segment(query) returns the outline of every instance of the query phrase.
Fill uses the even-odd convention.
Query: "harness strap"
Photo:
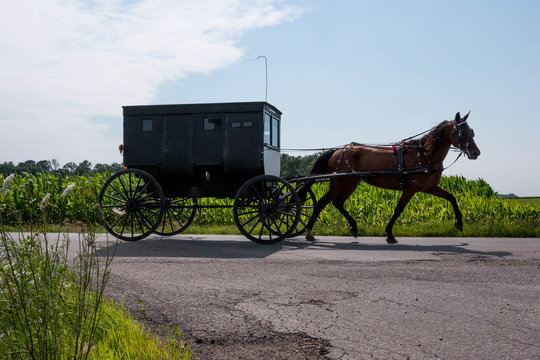
[[[400,190],[403,190],[406,184],[406,179],[403,170],[403,153],[407,150],[406,145],[400,144],[396,145],[392,145],[392,149],[397,158],[397,165],[399,176],[399,186]]]
[[[340,155],[336,163],[336,167],[335,171],[337,172],[339,170],[339,166],[341,162],[342,159],[344,159],[347,166],[347,171],[351,171],[353,169],[352,168],[348,159],[347,152],[347,150],[352,149],[355,143],[353,142],[343,148],[343,150]]]

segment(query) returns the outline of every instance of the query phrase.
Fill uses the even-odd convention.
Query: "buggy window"
[[[273,117],[272,120],[272,140],[271,145],[275,147],[279,147],[279,123],[278,119]]]
[[[279,119],[270,115],[266,113],[264,115],[264,143],[272,146],[278,148],[279,146],[279,130],[280,128]]]
[[[271,117],[269,114],[265,113],[264,116],[264,143],[267,144],[271,144],[271,129],[270,127]]]
[[[144,132],[151,131],[152,131],[152,119],[143,119],[142,122],[142,129]]]

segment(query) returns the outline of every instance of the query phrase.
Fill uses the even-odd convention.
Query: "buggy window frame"
[[[280,118],[273,115],[267,112],[264,112],[263,137],[263,141],[265,145],[276,149],[280,149]]]

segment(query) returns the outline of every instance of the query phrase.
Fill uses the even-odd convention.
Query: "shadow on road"
[[[223,239],[221,235],[199,237],[195,235],[183,235],[180,239],[176,237],[170,238],[153,237],[137,242],[128,242],[120,241],[117,246],[115,257],[174,257],[197,258],[233,259],[250,258],[265,258],[277,252],[303,250],[312,251],[402,251],[453,254],[466,254],[470,255],[504,257],[512,255],[512,252],[498,251],[480,251],[467,248],[468,243],[454,244],[428,245],[386,244],[381,237],[381,244],[367,243],[362,243],[362,239],[353,239],[349,242],[338,241],[320,240],[313,242],[308,242],[299,237],[268,245],[261,245],[247,240],[237,240]],[[98,251],[96,255],[100,256],[111,252],[115,245],[111,245]]]

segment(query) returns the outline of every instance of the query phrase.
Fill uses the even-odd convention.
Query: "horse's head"
[[[468,126],[467,119],[470,113],[466,114],[462,119],[459,112],[456,115],[453,126],[454,130],[452,134],[452,145],[458,148],[467,155],[469,159],[477,159],[480,154],[480,151],[476,144],[474,140],[474,131]]]

